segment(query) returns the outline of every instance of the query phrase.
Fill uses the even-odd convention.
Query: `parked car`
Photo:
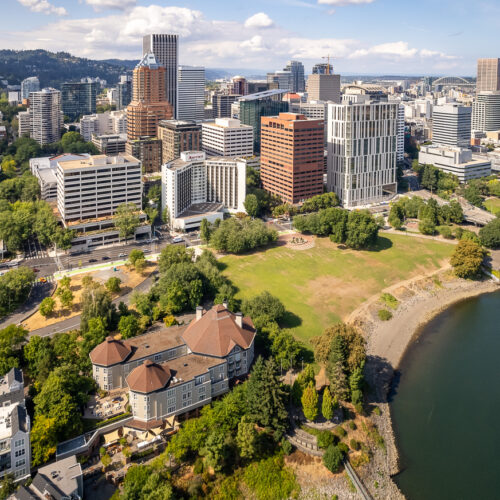
[[[36,268],[32,268],[32,271],[36,273],[40,272],[40,269]]]
[[[121,258],[123,257],[127,257],[128,255],[125,253],[121,253],[117,256]]]
[[[47,281],[47,279],[43,277],[41,277],[40,279],[39,277],[39,282],[42,283],[46,283]]]
[[[174,239],[173,237],[172,243],[180,243],[184,242],[184,239],[181,237],[175,237]]]
[[[97,262],[97,259],[89,259],[88,263],[89,261],[89,263],[93,263]]]
[[[148,249],[144,249],[143,252],[144,254],[149,253],[150,253],[150,250]]]
[[[103,255],[102,260],[108,260],[111,258],[108,256],[104,256]]]

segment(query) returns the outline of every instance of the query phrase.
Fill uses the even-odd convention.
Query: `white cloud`
[[[350,54],[349,58],[357,58],[372,55],[376,55],[384,57],[394,57],[409,58],[414,56],[418,53],[418,49],[410,48],[407,42],[400,41],[398,42],[386,43],[373,46],[369,48],[361,48]]]
[[[266,13],[260,12],[250,17],[245,21],[244,26],[247,28],[269,28],[275,25],[270,17]]]
[[[258,35],[256,35],[249,39],[244,41],[240,44],[240,48],[247,49],[252,52],[261,52],[267,49],[267,47],[263,44],[263,40],[262,36]]]
[[[369,4],[373,2],[375,0],[318,0],[319,5],[320,4],[336,6],[358,5],[361,4]]]
[[[53,5],[47,0],[18,0],[22,5],[28,8],[34,12],[48,14],[54,14],[58,16],[62,16],[67,15],[67,10],[63,7],[57,7]]]
[[[86,3],[94,8],[94,10],[99,11],[109,9],[126,10],[133,7],[137,4],[137,0],[85,0]]]

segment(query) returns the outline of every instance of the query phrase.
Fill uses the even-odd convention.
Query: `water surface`
[[[391,398],[391,406],[396,435],[403,471],[395,479],[402,492],[411,500],[443,500],[500,499],[500,291],[454,305],[426,326],[419,338],[409,350],[401,366],[401,374],[395,385]]]

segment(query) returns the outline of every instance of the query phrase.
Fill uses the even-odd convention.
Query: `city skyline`
[[[121,0],[16,0],[4,10],[6,25],[11,28],[0,35],[1,47],[13,49],[30,49],[41,48],[54,51],[67,51],[78,56],[100,59],[114,58],[140,59],[142,36],[151,33],[176,33],[180,35],[179,63],[215,68],[248,67],[264,71],[281,69],[288,60],[295,59],[304,62],[306,73],[310,73],[312,65],[322,61],[322,57],[331,54],[335,71],[346,74],[398,74],[475,75],[477,57],[494,57],[494,48],[488,41],[488,34],[498,27],[499,7],[492,2],[481,2],[472,10],[465,1],[432,3],[428,0],[421,2],[418,10],[391,0],[277,0],[271,3],[258,0],[237,8],[225,0],[212,1],[209,6],[200,0],[180,1],[166,7],[163,1]]]

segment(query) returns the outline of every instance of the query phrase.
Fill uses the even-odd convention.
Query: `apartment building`
[[[361,96],[357,99],[341,104],[328,103],[327,142],[328,150],[327,189],[336,193],[344,206],[348,208],[381,202],[396,194],[397,190],[396,178],[399,118],[399,103],[366,100],[366,96]]]
[[[434,106],[433,111],[432,136],[432,143],[444,146],[467,148],[470,144],[471,136],[471,126],[472,108],[460,105],[456,103],[452,103],[439,106]]]
[[[129,426],[139,423],[148,428],[160,426],[165,418],[185,413],[210,403],[212,399],[228,391],[230,380],[248,374],[254,355],[254,342],[256,331],[251,319],[240,314],[229,311],[226,304],[219,304],[205,312],[201,306],[197,307],[196,316],[188,325],[176,326],[125,340],[119,340],[109,337],[90,353],[94,378],[101,389],[108,390],[127,387],[134,420]]]
[[[36,92],[40,90],[40,83],[38,77],[28,77],[21,82],[21,100],[29,99],[30,92]]]
[[[222,219],[224,211],[233,212],[244,212],[244,202],[246,194],[246,164],[243,160],[234,158],[214,157],[207,158],[205,152],[182,152],[180,158],[162,166],[162,210],[168,208],[172,227],[185,230],[198,228],[204,218],[214,223],[216,219]]]
[[[118,206],[127,203],[133,203],[140,212],[142,205],[142,189],[141,166],[140,161],[129,155],[121,153],[116,156],[97,155],[79,159],[57,160],[57,206],[64,225],[68,228],[76,230],[77,234],[72,243],[73,247],[81,247],[88,248],[119,241],[119,232],[114,226],[113,216]],[[145,214],[140,213],[141,225],[136,229],[135,236],[136,240],[151,234],[151,227],[145,223]]]
[[[24,383],[22,371],[13,367],[7,374],[0,378],[0,481],[8,474],[13,475],[16,482],[25,479],[30,475],[31,454],[30,441],[30,418],[25,407],[24,392]]]
[[[484,58],[478,59],[477,72],[477,77],[476,90],[477,94],[484,92],[494,91],[492,92],[500,91],[500,58]]]
[[[101,135],[122,134],[126,135],[127,131],[127,119],[126,110],[121,111],[110,111],[103,113],[83,116],[80,120],[80,133],[86,142],[92,141],[92,134]]]
[[[201,150],[201,125],[192,120],[162,120],[158,126],[158,137],[161,141],[162,147],[162,162],[164,163],[172,161],[180,157],[181,152],[186,151],[197,151]]]
[[[51,88],[47,88],[30,94],[30,137],[35,140],[41,145],[50,144],[59,141],[61,134],[61,129],[63,121],[61,111],[61,91]]]
[[[28,110],[26,111],[20,111],[17,116],[18,118],[18,133],[19,137],[28,136],[30,135],[30,111]]]
[[[472,130],[483,132],[487,132],[500,130],[500,91],[496,92],[483,92],[478,94],[472,105]]]
[[[253,127],[247,125],[241,124],[240,120],[227,118],[219,118],[212,122],[206,122],[202,124],[202,150],[212,156],[227,156],[225,157],[249,156],[253,156]]]
[[[280,197],[285,203],[298,203],[323,192],[324,150],[324,120],[308,120],[304,115],[289,113],[281,113],[277,117],[262,117],[261,128],[261,177],[263,188],[267,191]]]

